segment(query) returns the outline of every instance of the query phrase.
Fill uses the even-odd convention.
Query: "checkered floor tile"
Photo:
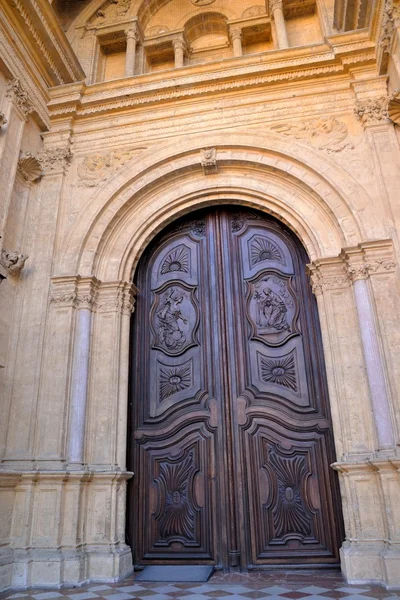
[[[13,591],[0,595],[0,599],[31,600],[128,600],[132,599],[151,600],[171,600],[175,599],[194,600],[209,600],[213,599],[230,600],[256,600],[260,599],[277,600],[382,600],[391,600],[400,599],[400,591],[388,591],[379,586],[367,585],[347,585],[338,571],[300,571],[276,573],[256,572],[245,574],[236,573],[232,574],[216,573],[207,584],[179,583],[149,583],[135,582],[135,575],[115,584],[93,583],[78,587],[66,587],[59,589],[34,589],[27,591]]]

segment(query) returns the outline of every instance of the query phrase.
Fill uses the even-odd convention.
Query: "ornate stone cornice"
[[[28,95],[22,86],[19,79],[12,79],[7,85],[6,96],[12,100],[15,105],[21,112],[24,118],[27,119],[30,114],[34,111],[34,107],[30,100]]]
[[[372,125],[382,124],[388,122],[388,98],[385,96],[379,96],[381,97],[361,99],[356,101],[354,112],[361,123],[365,127]]]
[[[32,182],[36,180],[41,176],[43,172],[43,168],[39,159],[30,152],[21,153],[18,163],[18,169],[26,181]]]
[[[366,242],[353,247],[344,248],[338,257],[316,260],[308,266],[308,272],[311,281],[314,294],[318,295],[327,290],[339,289],[347,286],[353,282],[376,275],[392,273],[396,268],[396,263],[394,253],[393,245],[391,240],[379,240],[381,241]]]

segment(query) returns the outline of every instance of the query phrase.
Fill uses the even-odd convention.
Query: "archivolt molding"
[[[349,198],[359,206],[364,206],[371,200],[358,183],[326,156],[322,157],[317,151],[270,134],[266,137],[245,133],[235,134],[210,136],[207,142],[217,149],[220,172],[212,177],[204,177],[200,159],[200,151],[204,146],[204,136],[170,142],[156,152],[152,149],[142,154],[140,161],[128,161],[109,182],[97,192],[78,218],[62,249],[59,267],[60,273],[79,272],[83,275],[94,274],[102,280],[129,279],[135,261],[146,244],[167,222],[202,205],[232,202],[246,204],[274,214],[286,222],[300,237],[308,250],[311,259],[338,254],[343,246],[355,245],[364,238],[361,226],[345,200]],[[179,176],[179,187],[175,184]]]

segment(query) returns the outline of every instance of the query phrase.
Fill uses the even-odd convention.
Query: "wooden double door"
[[[338,564],[338,550],[343,535],[337,479],[329,464],[335,461],[321,342],[315,302],[305,270],[307,256],[297,239],[285,226],[263,214],[228,208],[208,210],[177,222],[156,239],[140,262],[136,279],[139,293],[134,317],[131,396],[130,465],[134,473],[128,505],[128,532],[136,564],[214,564],[224,568],[256,568],[275,565]]]

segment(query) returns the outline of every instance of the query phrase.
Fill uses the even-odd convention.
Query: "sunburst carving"
[[[253,266],[258,263],[268,260],[270,261],[283,262],[283,258],[282,254],[276,245],[274,244],[267,238],[259,236],[253,239],[250,246],[251,266]]]
[[[193,450],[180,461],[176,463],[166,462],[160,464],[160,473],[156,481],[159,487],[160,499],[160,510],[156,517],[159,523],[160,536],[162,539],[175,538],[182,538],[186,541],[191,542],[195,539],[195,519],[196,513],[193,503],[191,491],[191,486],[195,474],[197,470],[194,463]]]
[[[159,392],[160,402],[178,392],[191,387],[192,383],[192,372],[191,361],[181,366],[175,367],[164,367],[160,369],[159,380],[159,384],[160,394]]]
[[[171,251],[164,260],[161,267],[161,273],[162,275],[173,272],[180,272],[189,273],[189,254],[188,250],[185,246],[181,245]]]
[[[278,487],[278,493],[275,505],[272,512],[276,537],[280,537],[290,534],[300,534],[304,536],[311,536],[311,520],[302,498],[301,489],[305,484],[308,473],[305,462],[305,456],[282,457],[278,454],[275,448],[270,448],[269,453],[269,461],[277,479]]]
[[[297,382],[295,362],[293,353],[282,357],[270,358],[260,356],[260,375],[262,380],[266,383],[271,383],[285,387],[294,391],[297,392]]]

